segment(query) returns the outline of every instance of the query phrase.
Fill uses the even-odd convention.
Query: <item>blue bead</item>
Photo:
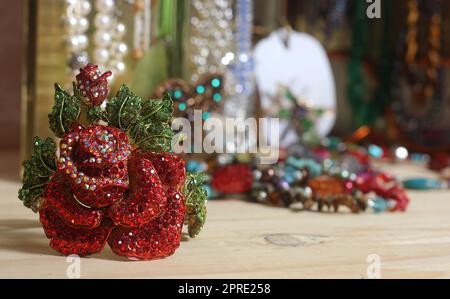
[[[186,104],[184,103],[180,103],[178,107],[180,111],[182,111],[186,110]]]
[[[180,99],[182,96],[182,91],[180,90],[175,90],[173,96],[174,94],[175,99]]]
[[[295,168],[291,166],[287,166],[284,170],[284,173],[283,178],[286,182],[290,184],[295,182],[295,175],[297,171],[296,168]]]
[[[216,88],[220,87],[221,83],[219,79],[218,78],[214,78],[211,82],[212,87]]]
[[[218,103],[219,102],[222,100],[222,95],[219,93],[215,93],[213,96],[213,100]]]
[[[322,171],[322,167],[320,164],[313,160],[309,159],[298,159],[291,157],[289,157],[286,162],[289,165],[294,167],[298,169],[307,168],[311,177],[316,177],[320,175]]]
[[[428,156],[424,154],[417,153],[413,153],[410,155],[410,159],[413,161],[418,162],[422,162],[427,161]]]
[[[210,112],[203,112],[202,116],[203,120],[206,120],[210,118]]]
[[[375,213],[381,213],[387,210],[388,208],[388,202],[382,198],[380,197],[374,198],[376,199],[371,200],[371,207]]]
[[[407,179],[403,181],[403,186],[408,189],[417,190],[425,190],[440,189],[444,186],[443,185],[442,181],[436,179],[426,178],[410,178],[412,179]]]
[[[199,94],[203,94],[205,91],[205,87],[202,85],[198,85],[196,88],[196,92]]]
[[[197,162],[199,161],[192,160],[188,160],[186,164],[186,171],[196,173],[201,171],[201,163]]]
[[[368,147],[368,151],[371,156],[377,158],[381,158],[383,155],[383,151],[381,147],[372,144]]]
[[[218,197],[218,193],[208,184],[205,184],[204,186],[207,192],[208,196],[208,198],[214,198]]]

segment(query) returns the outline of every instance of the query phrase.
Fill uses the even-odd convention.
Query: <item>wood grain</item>
[[[365,278],[368,265],[366,261],[369,254],[378,254],[381,259],[381,278],[450,278],[450,193],[446,191],[425,192],[410,192],[412,200],[409,212],[377,215],[370,213],[355,215],[343,212],[339,214],[308,212],[294,212],[281,208],[274,208],[236,200],[211,200],[208,204],[209,214],[206,227],[198,239],[182,242],[181,248],[172,257],[162,260],[143,262],[131,262],[116,256],[107,248],[103,253],[81,259],[81,278],[327,278]],[[2,175],[0,209],[0,278],[28,277],[33,278],[65,278],[68,264],[65,258],[52,251],[35,214],[24,208],[17,198],[19,183],[16,179],[7,179]],[[401,176],[420,175],[433,176],[430,172],[413,165],[387,166]],[[2,160],[15,160],[10,156],[2,155]]]

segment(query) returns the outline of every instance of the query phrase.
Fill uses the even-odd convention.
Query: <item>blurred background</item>
[[[52,136],[48,126],[47,115],[53,103],[54,81],[69,87],[77,69],[89,61],[99,65],[104,70],[113,69],[112,92],[116,91],[122,82],[128,85],[141,97],[152,97],[166,91],[172,92],[180,116],[186,114],[189,108],[200,107],[218,115],[263,116],[280,116],[286,108],[286,91],[290,91],[298,105],[303,105],[308,118],[321,138],[329,134],[357,142],[374,142],[383,146],[402,145],[411,150],[445,157],[450,147],[450,88],[449,79],[450,35],[450,1],[382,0],[371,3],[355,0],[303,0],[299,1],[249,0],[45,0],[33,1],[18,0],[9,2],[0,10],[0,27],[4,29],[0,44],[0,57],[3,70],[0,74],[0,149],[4,161],[1,171],[19,169],[19,151],[22,158],[28,156],[33,135]],[[225,82],[217,89],[214,75]],[[441,163],[448,163],[447,157]]]

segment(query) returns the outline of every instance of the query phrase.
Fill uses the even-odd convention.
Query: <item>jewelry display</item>
[[[223,76],[218,74],[204,74],[199,80],[192,85],[180,79],[176,79],[168,80],[160,84],[156,89],[154,96],[158,98],[163,96],[167,93],[170,94],[174,101],[175,115],[178,117],[185,117],[192,121],[194,116],[194,110],[201,110],[203,120],[208,119],[212,113],[220,111],[223,106],[223,84]]]
[[[309,210],[316,206],[318,211],[322,211],[324,207],[331,208],[337,213],[340,206],[346,206],[352,213],[359,213],[370,207],[376,213],[387,211],[405,211],[409,203],[409,199],[405,191],[391,175],[376,170],[370,165],[367,152],[361,148],[353,149],[339,141],[331,142],[326,141],[327,146],[312,149],[309,154],[312,158],[299,158],[295,155],[289,155],[275,166],[263,168],[257,167],[254,172],[254,183],[251,197],[256,201],[273,205],[289,207],[295,209]]]
[[[438,0],[426,1],[418,1],[410,0],[407,7],[408,11],[405,46],[402,63],[397,66],[395,72],[397,79],[393,95],[395,100],[392,106],[394,114],[393,121],[402,138],[413,146],[423,148],[426,143],[428,149],[446,147],[450,142],[446,117],[445,104],[448,98],[443,85],[443,70],[441,60],[442,24],[442,1]],[[419,24],[421,19],[425,19],[428,25],[426,35],[426,42],[422,43],[419,39],[422,36],[419,31]],[[423,43],[426,47],[426,54],[422,63],[419,48]]]
[[[282,147],[287,148],[301,144],[314,144],[320,142],[321,136],[316,132],[318,131],[317,124],[325,114],[330,114],[334,116],[336,110],[324,107],[319,107],[312,104],[308,99],[295,96],[289,88],[284,86],[280,86],[279,90],[275,96],[267,95],[270,98],[274,108],[270,110],[269,114],[277,117],[286,122],[286,125],[281,132],[280,139],[288,141]],[[289,138],[289,135],[294,135],[298,138]]]

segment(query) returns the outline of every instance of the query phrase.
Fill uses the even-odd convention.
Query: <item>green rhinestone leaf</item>
[[[173,103],[168,93],[162,100],[146,100],[142,102],[142,109],[139,116],[129,128],[128,131],[130,138],[135,146],[139,147],[142,151],[163,152],[171,151],[171,144],[174,134],[170,122],[172,118],[173,108]]]
[[[113,126],[123,130],[127,130],[132,125],[136,122],[140,115],[141,109],[141,98],[137,96],[126,86],[122,85],[116,95],[117,96],[107,103],[105,113],[105,118],[110,126]]]
[[[207,192],[203,184],[205,180],[206,176],[204,173],[186,173],[186,181],[183,190],[186,202],[186,210],[185,223],[187,224],[189,236],[193,238],[197,236],[200,232],[206,220],[207,213],[206,206],[207,196]]]
[[[95,123],[100,120],[102,120],[105,118],[104,113],[101,107],[97,106],[92,106],[94,107],[90,107],[87,112],[87,118],[90,123]]]
[[[129,131],[129,135],[134,145],[138,147],[144,151],[161,152],[165,152],[170,151],[171,147],[171,142],[174,134],[169,124],[164,122],[160,123],[148,123],[139,119],[138,121]]]
[[[141,110],[142,119],[147,122],[157,123],[160,122],[168,122],[171,120],[173,111],[174,111],[173,106],[173,102],[169,95],[170,94],[165,94],[164,99],[160,100],[153,99],[144,101],[142,104],[142,112]]]
[[[55,103],[51,111],[48,115],[50,127],[56,136],[61,138],[64,137],[69,130],[72,124],[78,121],[81,112],[81,108],[79,99],[77,95],[75,94],[72,96],[62,89],[60,85],[55,84]]]
[[[23,183],[22,187],[19,191],[19,198],[25,206],[36,212],[39,207],[39,199],[42,195],[46,186],[56,169],[56,162],[55,160],[57,147],[54,141],[50,138],[42,139],[36,136],[33,141],[33,147],[31,157],[31,159],[23,162],[24,171],[22,183]]]

